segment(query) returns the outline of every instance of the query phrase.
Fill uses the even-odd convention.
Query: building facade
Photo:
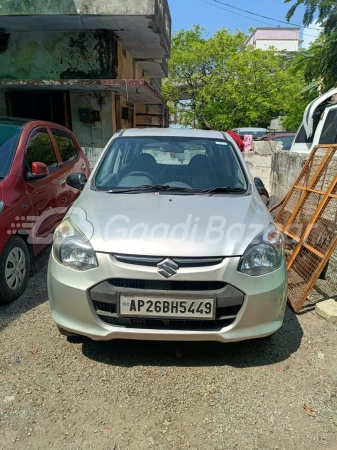
[[[167,76],[171,37],[171,19],[167,0],[67,0],[20,0],[2,0],[0,6],[0,115],[35,118],[57,122],[73,130],[81,145],[94,161],[115,130],[137,126],[168,126],[169,115],[165,100],[161,94],[161,79]]]
[[[247,45],[252,45],[255,49],[267,50],[272,47],[279,51],[297,52],[301,43],[300,38],[300,27],[260,27],[256,28],[247,41]]]

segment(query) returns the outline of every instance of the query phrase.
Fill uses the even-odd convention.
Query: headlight
[[[85,236],[73,223],[68,217],[57,227],[54,235],[53,250],[55,258],[63,265],[82,271],[89,270],[99,266],[98,264],[95,252]]]
[[[274,271],[281,267],[284,260],[284,244],[283,235],[278,230],[276,226],[272,223],[268,228],[255,238],[253,242],[249,245],[242,258],[239,264],[238,270],[250,276],[260,276]]]

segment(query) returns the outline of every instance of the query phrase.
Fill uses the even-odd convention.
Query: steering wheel
[[[143,171],[133,171],[135,172],[127,173],[124,177],[124,178],[130,176],[145,176],[149,178],[153,181],[157,182],[156,178],[151,174],[147,172]]]

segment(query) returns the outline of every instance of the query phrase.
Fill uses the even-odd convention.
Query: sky
[[[239,29],[244,32],[247,32],[249,27],[282,26],[287,26],[287,24],[283,24],[267,19],[251,15],[245,12],[239,11],[211,0],[168,0],[172,17],[172,27],[173,31],[190,28],[195,24],[202,25],[211,34],[225,26],[233,31]],[[282,21],[286,22],[285,16],[290,7],[295,2],[285,3],[281,0],[218,0],[221,2],[255,13]],[[296,25],[302,25],[304,7],[298,9],[290,22]],[[302,36],[307,42],[314,39],[312,38],[318,34],[313,30],[305,30],[306,36]],[[247,17],[238,16],[240,14]],[[260,21],[265,23],[257,22]]]

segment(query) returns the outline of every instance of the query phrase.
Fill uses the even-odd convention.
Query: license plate
[[[131,297],[122,295],[120,298],[120,310],[119,312],[121,316],[153,317],[162,318],[202,319],[209,320],[214,319],[215,314],[214,299],[194,299],[152,298],[135,296]]]

